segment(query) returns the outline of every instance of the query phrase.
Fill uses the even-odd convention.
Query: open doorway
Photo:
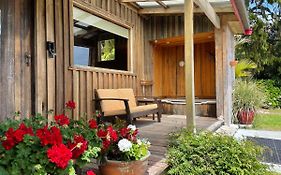
[[[154,45],[153,53],[154,61],[154,82],[153,95],[166,98],[178,98],[185,97],[185,78],[184,69],[185,65],[184,58],[184,41],[183,37],[178,37],[176,38],[170,38],[162,40],[154,41],[153,45]],[[195,97],[201,99],[215,99],[216,95],[215,88],[215,50],[214,33],[200,33],[194,35],[194,65],[195,87]]]

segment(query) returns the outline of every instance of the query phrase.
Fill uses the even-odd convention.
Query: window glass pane
[[[84,47],[74,46],[74,64],[77,65],[83,65],[88,66],[89,64],[89,48]]]

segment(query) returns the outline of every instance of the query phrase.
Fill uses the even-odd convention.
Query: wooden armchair
[[[102,120],[108,117],[125,117],[128,123],[132,123],[132,120],[139,117],[144,116],[146,116],[150,114],[157,114],[158,123],[159,122],[161,122],[162,109],[161,108],[160,100],[155,100],[154,104],[143,105],[141,106],[137,106],[136,99],[134,94],[133,89],[97,89],[96,92],[96,97],[95,101],[97,102],[97,109],[101,110],[102,116]]]

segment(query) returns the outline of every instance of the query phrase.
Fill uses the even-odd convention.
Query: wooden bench
[[[156,103],[139,106],[138,107],[137,103],[133,90],[134,89],[97,89],[96,92],[96,97],[95,101],[97,102],[97,109],[101,111],[102,115],[102,120],[107,118],[120,117],[124,116],[128,123],[132,123],[132,120],[142,116],[146,116],[150,114],[157,114],[158,123],[159,122],[161,122],[161,116],[162,112],[161,105],[161,101],[156,99],[155,98],[155,102]]]

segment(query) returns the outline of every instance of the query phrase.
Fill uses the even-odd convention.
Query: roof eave
[[[249,16],[248,12],[246,8],[245,1],[243,0],[230,0],[235,14],[238,19],[243,31],[245,35],[250,35],[252,30],[251,31],[250,25]]]

